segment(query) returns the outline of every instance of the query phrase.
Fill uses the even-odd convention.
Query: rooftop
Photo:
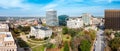
[[[14,41],[13,37],[12,36],[11,32],[0,32],[0,38],[4,40],[2,41]]]
[[[35,29],[47,30],[49,30],[49,28],[48,27],[38,26],[34,26]]]
[[[82,21],[81,18],[69,18],[68,21]]]
[[[115,12],[118,11],[116,12],[120,11],[120,10],[106,10],[104,11],[110,11]]]
[[[0,24],[0,28],[9,28],[8,24]]]

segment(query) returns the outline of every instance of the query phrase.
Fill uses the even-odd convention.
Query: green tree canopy
[[[108,36],[108,38],[111,34],[113,30],[111,29],[106,29],[104,32],[104,34]]]
[[[91,44],[89,40],[84,39],[84,41],[83,39],[80,43],[80,50],[83,51],[90,51]]]
[[[115,37],[120,37],[120,32],[116,32],[115,35]]]
[[[68,32],[68,28],[67,27],[63,27],[62,32],[63,34],[67,34]]]
[[[69,48],[68,44],[69,43],[65,42],[64,49],[64,51],[70,51]]]
[[[110,41],[109,45],[112,49],[113,51],[117,51],[117,50],[120,46],[120,37],[118,37],[114,38],[114,39]]]

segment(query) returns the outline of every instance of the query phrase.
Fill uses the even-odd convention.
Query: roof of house
[[[0,24],[0,28],[9,28],[8,25],[9,24]]]
[[[4,35],[6,36],[1,38],[3,38],[3,41],[14,41],[13,37],[12,36],[11,32],[0,32],[0,36]]]
[[[51,30],[47,27],[39,26],[32,26],[36,29],[45,30]]]

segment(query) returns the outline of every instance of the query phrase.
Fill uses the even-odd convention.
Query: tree
[[[111,47],[112,51],[117,51],[120,46],[120,37],[117,37],[113,39],[109,42],[109,46]]]
[[[115,35],[115,37],[120,37],[120,32],[116,32]]]
[[[21,26],[16,27],[21,30],[23,32],[30,31],[30,26],[23,26],[25,27]]]
[[[29,47],[29,46],[23,39],[19,38],[17,38],[17,41],[20,47]]]
[[[68,32],[68,28],[67,27],[63,27],[62,32],[63,34],[67,34]]]
[[[15,34],[19,34],[20,33],[19,29],[15,29],[13,30]]]
[[[31,36],[29,37],[34,39],[35,37],[36,36]]]
[[[111,29],[106,29],[104,32],[105,35],[109,37],[110,37],[111,34],[113,30]]]
[[[70,33],[71,37],[77,36],[76,35],[77,33],[78,32],[72,29],[69,29],[68,32],[69,35]]]
[[[57,46],[55,44],[49,43],[45,46],[47,46],[47,48],[55,48]]]
[[[22,27],[22,31],[27,32],[25,31],[30,31],[30,26],[24,26],[26,27]]]
[[[73,38],[72,39],[70,43],[70,45],[72,49],[72,51],[79,51],[80,48],[79,48],[81,40],[85,38],[82,36],[76,36]]]
[[[69,48],[68,44],[69,43],[65,42],[64,49],[64,51],[70,51]]]
[[[89,30],[90,32],[90,36],[92,40],[94,40],[96,36],[96,31],[94,30]]]
[[[90,29],[86,31],[85,29],[83,33],[85,34],[85,36],[90,37],[91,40],[94,40],[96,36],[96,31],[91,29]]]
[[[85,35],[84,31],[80,31],[78,34],[81,36]]]
[[[84,39],[84,40],[81,41],[80,46],[80,50],[83,51],[90,51],[91,44],[89,40]]]
[[[43,26],[47,26],[44,22],[42,25]]]

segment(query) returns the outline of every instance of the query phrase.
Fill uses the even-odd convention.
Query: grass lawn
[[[38,44],[42,43],[46,43],[44,41],[40,41],[28,40],[29,42]]]
[[[64,47],[62,47],[60,51],[64,51]]]
[[[69,35],[63,35],[62,37],[64,42],[67,42],[65,41],[70,42],[72,37]]]
[[[29,47],[31,47],[32,50],[33,51],[44,51],[45,46],[43,45],[39,45],[39,46],[36,45],[38,44],[35,44],[27,43]],[[32,48],[33,46],[37,46],[36,48]]]
[[[34,42],[32,41],[28,41],[31,42],[31,43],[27,43],[30,48],[31,46],[31,50],[32,48],[32,51],[44,51],[45,46],[43,45],[39,45],[39,46],[36,45],[41,43],[37,42],[36,41],[37,44],[31,44],[32,43]],[[32,47],[36,46],[38,46],[37,47],[33,48]]]
[[[26,43],[30,46],[29,47],[37,46],[32,44],[30,44],[32,43]]]
[[[44,51],[45,46],[44,48],[44,46],[39,46],[31,49],[33,50],[31,51]]]
[[[56,48],[56,45],[54,44],[53,43],[52,48]]]

